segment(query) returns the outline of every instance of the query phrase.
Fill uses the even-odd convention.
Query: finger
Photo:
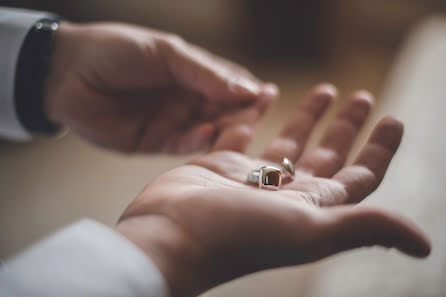
[[[334,175],[333,179],[343,184],[346,190],[346,196],[342,197],[343,201],[327,201],[327,203],[357,203],[363,199],[377,188],[381,182],[389,165],[391,160],[399,146],[403,132],[403,126],[401,122],[391,117],[385,117],[377,124],[367,143],[360,153],[353,165],[344,168]]]
[[[363,91],[359,91],[354,93],[340,111],[326,133],[323,137],[319,147],[307,155],[302,157],[299,169],[307,172],[315,176],[322,177],[330,177],[340,170],[344,164],[357,135],[370,112],[373,102],[373,97],[369,92]]]
[[[312,90],[307,98],[291,120],[284,128],[279,135],[266,149],[262,155],[262,158],[274,162],[281,162],[284,156],[294,163],[297,161],[314,127],[329,105],[334,99],[336,97],[337,91],[335,87],[329,84],[323,84],[316,87]]]
[[[247,149],[253,138],[257,124],[259,120],[271,105],[272,101],[268,99],[261,98],[259,102],[233,115],[221,119],[222,131],[218,136],[212,151],[230,150],[244,153]]]
[[[203,99],[198,94],[184,90],[173,89],[160,96],[160,101],[156,109],[157,111],[152,118],[144,116],[147,111],[147,107],[140,109],[141,117],[145,117],[146,121],[144,129],[140,131],[141,139],[138,146],[138,151],[145,152],[162,151],[163,149],[177,131],[184,128],[184,123],[198,121],[202,118],[199,115],[193,118],[196,110],[203,105]]]
[[[176,135],[172,135],[169,139],[164,145],[162,150],[164,153],[183,154],[191,153],[196,151],[208,149],[214,138],[216,133],[217,129],[214,123],[202,123],[192,126],[191,128]]]
[[[242,153],[246,151],[253,137],[254,133],[254,127],[242,124],[238,125],[234,125],[224,130],[219,137],[212,151],[217,151],[228,150],[240,152]]]
[[[398,215],[378,209],[349,207],[345,206],[321,210],[328,215],[324,222],[320,224],[319,240],[315,240],[320,248],[317,252],[323,257],[343,251],[366,246],[373,246],[377,245],[389,248],[395,248],[406,254],[416,257],[425,257],[430,253],[431,247],[429,241],[421,230],[412,222]]]
[[[161,48],[166,58],[167,65],[174,80],[182,86],[200,93],[210,100],[236,102],[242,102],[251,101],[258,98],[262,94],[274,98],[278,96],[278,88],[273,84],[265,84],[256,78],[247,70],[236,64],[215,56],[204,50],[195,46],[189,44],[180,38],[175,37],[167,39],[161,43]]]

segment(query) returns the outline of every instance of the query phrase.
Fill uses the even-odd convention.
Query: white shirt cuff
[[[22,141],[31,139],[31,136],[22,126],[18,118],[15,108],[14,97],[15,79],[17,62],[21,47],[28,32],[33,25],[40,19],[51,16],[51,14],[44,12],[38,12],[29,10],[0,7],[0,100],[0,136],[14,140]]]
[[[74,224],[56,233],[45,240],[36,244],[1,267],[0,274],[0,296],[41,297],[125,297],[164,297],[168,296],[166,283],[154,263],[138,248],[129,241],[114,231],[97,222],[85,219]]]

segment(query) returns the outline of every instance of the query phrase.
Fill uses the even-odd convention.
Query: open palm
[[[363,246],[378,245],[397,248],[410,255],[421,257],[426,256],[430,249],[427,239],[411,222],[379,209],[359,208],[342,204],[359,203],[379,185],[402,137],[402,124],[388,116],[380,121],[353,165],[344,167],[345,161],[358,131],[369,113],[372,103],[372,96],[365,92],[355,92],[341,110],[323,138],[319,147],[301,157],[304,146],[315,124],[334,98],[336,92],[333,87],[325,85],[315,88],[293,118],[278,137],[267,147],[260,159],[252,159],[243,154],[249,141],[235,141],[229,137],[218,139],[214,151],[162,175],[145,188],[125,212],[116,228],[144,250],[156,263],[169,282],[173,296],[191,296],[224,282],[255,271],[310,262],[341,251]],[[246,178],[249,171],[271,163],[278,167],[284,156],[297,163],[296,179],[285,184],[277,191],[264,190],[247,183]]]

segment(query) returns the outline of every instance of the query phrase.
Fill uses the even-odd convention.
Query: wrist
[[[47,116],[46,109],[45,89],[46,81],[49,71],[49,66],[52,54],[54,37],[59,27],[59,18],[51,15],[37,21],[28,32],[21,47],[17,63],[15,79],[15,92],[14,90],[16,112],[21,122],[22,126],[32,134],[41,135],[53,135],[60,131],[60,127]]]
[[[191,238],[172,221],[168,218],[162,215],[146,215],[127,218],[119,222],[116,227],[116,231],[120,233],[143,251],[156,265],[165,279],[170,291],[172,297],[177,296],[195,296],[207,289],[204,283],[202,270],[204,266],[199,264],[204,256],[202,249],[195,239]]]
[[[52,52],[50,62],[49,60],[48,72],[44,82],[43,97],[44,95],[44,111],[48,119],[55,123],[62,124],[62,115],[64,108],[64,102],[63,97],[66,96],[65,91],[67,91],[63,89],[64,83],[69,77],[72,71],[73,62],[78,51],[78,45],[79,41],[77,40],[76,33],[79,25],[64,21],[64,22],[59,23],[59,28],[54,36],[52,44]]]

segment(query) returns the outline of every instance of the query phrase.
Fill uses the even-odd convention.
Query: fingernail
[[[336,97],[337,95],[337,89],[333,84],[329,83],[322,83],[316,86],[316,90],[319,92],[326,93],[333,97]]]
[[[373,104],[374,100],[374,98],[373,94],[366,90],[358,90],[353,93],[352,97],[357,98],[360,100],[362,100],[366,101],[371,104]]]
[[[259,93],[260,89],[258,84],[252,81],[247,79],[242,79],[244,80],[239,80],[231,84],[230,88],[235,91],[237,92],[241,92],[250,93],[255,95]]]
[[[262,93],[264,96],[265,97],[269,99],[270,98],[274,98],[278,97],[279,93],[279,89],[277,85],[273,83],[268,83],[264,84],[262,89]]]

